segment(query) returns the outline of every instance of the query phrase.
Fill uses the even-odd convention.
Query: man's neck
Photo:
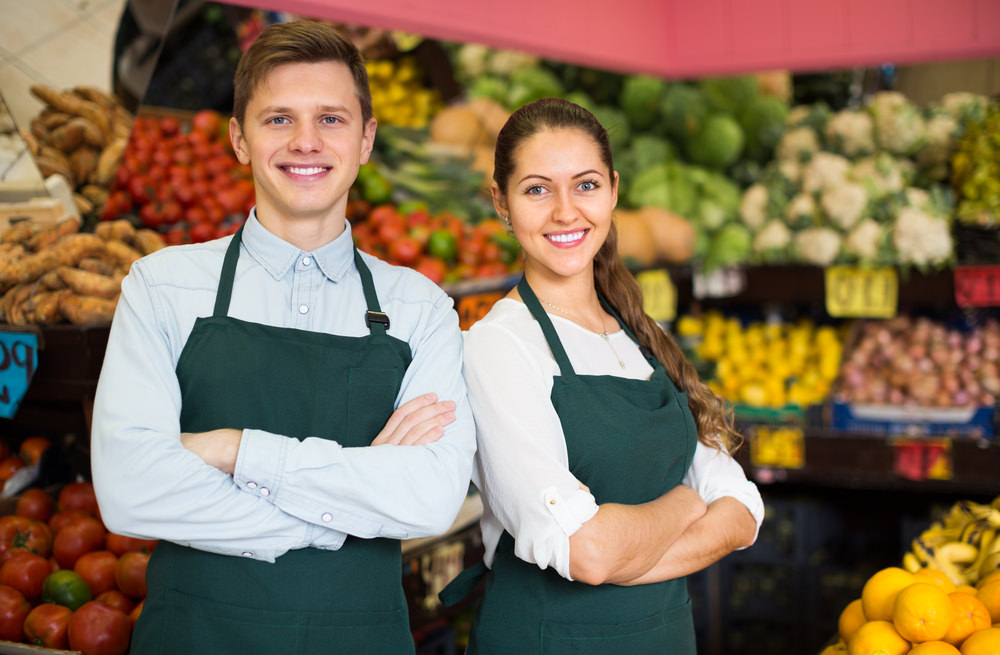
[[[305,252],[311,252],[331,242],[341,235],[345,228],[346,219],[342,217],[338,219],[334,218],[318,218],[312,219],[283,217],[273,220],[273,216],[269,217],[258,214],[257,218],[263,227],[276,236]]]

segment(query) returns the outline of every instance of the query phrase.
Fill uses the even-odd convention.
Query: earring
[[[499,216],[509,227],[511,223],[509,216],[506,215],[500,212],[498,212]]]

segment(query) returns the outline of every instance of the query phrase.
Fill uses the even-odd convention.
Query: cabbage
[[[784,125],[788,112],[788,107],[784,102],[774,96],[756,96],[744,110],[738,115],[746,137],[746,156],[756,161],[765,162],[770,159],[777,144],[784,132]]]
[[[552,71],[536,67],[516,70],[510,75],[510,84],[505,101],[505,106],[509,109],[515,109],[521,106],[543,98],[556,97],[561,97],[564,90],[560,81]]]
[[[629,124],[623,112],[613,107],[605,105],[599,105],[590,110],[607,131],[612,151],[616,158],[620,154],[624,153],[625,147],[629,141],[631,133]]]
[[[715,168],[724,168],[734,163],[742,153],[745,141],[744,133],[738,122],[732,117],[726,114],[717,113],[709,116],[699,134],[689,134],[685,144],[687,153],[692,162]]]
[[[627,193],[627,200],[633,207],[654,206],[671,211],[682,216],[691,216],[698,200],[697,188],[692,184],[685,166],[675,162],[670,162],[653,166],[642,171],[637,175]]]
[[[756,78],[752,76],[737,76],[733,77],[723,77],[707,78],[700,81],[699,85],[702,90],[709,105],[713,109],[735,115],[747,107],[758,94],[758,86]]]
[[[708,113],[708,104],[700,90],[687,84],[678,83],[669,85],[664,93],[660,106],[660,115],[665,133],[679,143],[683,143],[689,134],[700,132],[704,121]]]
[[[621,94],[620,103],[622,109],[629,120],[631,128],[635,130],[646,130],[655,124],[659,116],[660,101],[667,84],[662,79],[646,76],[629,76],[624,81]]]
[[[702,265],[704,271],[708,272],[716,268],[743,263],[749,258],[752,250],[753,238],[751,232],[744,225],[737,223],[729,223],[711,237]]]

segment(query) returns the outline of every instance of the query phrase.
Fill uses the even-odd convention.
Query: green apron
[[[383,653],[389,655],[414,652],[402,582],[400,541],[387,539],[360,539],[349,536],[341,549],[332,551],[309,548],[289,551],[272,564],[251,559],[213,554],[161,540],[149,562],[147,574],[148,594],[133,637],[131,655],[168,654]],[[227,317],[241,241],[242,227],[227,249],[213,316],[198,318],[178,362],[176,371],[182,392],[181,431],[198,432],[220,428],[259,429],[296,438],[319,437],[338,441],[344,447],[367,447],[394,410],[395,399],[411,357],[409,345],[386,334],[387,318],[380,310],[370,272],[355,249],[354,258],[365,291],[369,336],[348,337],[252,323]]]
[[[486,575],[485,591],[473,625],[467,654],[569,655],[648,654],[694,655],[695,647],[693,624],[685,578],[630,587],[607,584],[596,586],[564,579],[551,568],[544,569],[516,557],[512,535],[505,532],[499,542],[491,571],[482,566],[465,571],[441,597],[452,604],[470,590],[480,575]],[[523,277],[517,290],[541,328],[562,374],[554,377],[551,398],[565,434],[570,471],[591,490],[598,503],[640,504],[653,500],[679,484],[691,464],[698,434],[684,394],[677,390],[656,358],[649,358],[654,370],[648,381],[608,376],[576,375],[551,322]]]

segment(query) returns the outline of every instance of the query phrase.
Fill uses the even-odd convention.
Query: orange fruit
[[[1000,580],[994,580],[979,587],[976,594],[977,598],[985,605],[989,612],[992,624],[1000,622]]]
[[[975,586],[978,588],[995,581],[1000,581],[1000,570],[994,571],[983,577],[977,581]]]
[[[838,632],[841,639],[846,643],[858,628],[867,621],[862,609],[862,600],[859,598],[849,603],[842,612],[838,621]]]
[[[842,640],[838,640],[837,642],[826,647],[819,655],[847,655],[847,649],[846,645]]]
[[[985,605],[973,595],[961,592],[954,592],[948,596],[952,603],[954,617],[943,640],[958,646],[972,633],[990,627],[990,617],[989,612]]]
[[[905,655],[910,649],[910,643],[903,638],[897,631],[891,621],[875,620],[866,623],[859,627],[848,643],[848,655]]]
[[[933,584],[923,583],[914,583],[901,590],[897,595],[894,606],[893,622],[900,635],[911,642],[919,642],[940,640],[945,636],[952,621],[954,614],[950,598],[941,588]]]
[[[929,641],[918,644],[909,651],[909,655],[960,655],[960,651],[954,646],[944,641]]]
[[[889,567],[876,572],[865,584],[862,591],[863,612],[870,621],[892,621],[894,604],[897,594],[904,588],[915,582],[913,574],[899,567]]]
[[[966,584],[961,585],[957,585],[955,591],[968,594],[975,596],[977,591],[976,587]]]
[[[960,649],[961,655],[1000,655],[1000,628],[988,628],[974,633],[967,638]]]
[[[956,586],[946,574],[939,570],[930,568],[923,568],[913,573],[916,582],[930,583],[942,588],[946,593],[950,594],[956,590]]]

